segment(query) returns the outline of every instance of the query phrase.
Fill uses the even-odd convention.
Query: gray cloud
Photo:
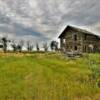
[[[35,40],[35,39],[41,41],[47,41],[53,39],[59,35],[61,31],[65,26],[65,25],[70,24],[82,27],[88,28],[92,31],[99,33],[100,29],[100,15],[99,11],[100,5],[100,1],[98,0],[57,0],[0,0],[0,34],[6,33],[6,34],[10,35],[12,34],[13,36],[25,38],[28,37]]]

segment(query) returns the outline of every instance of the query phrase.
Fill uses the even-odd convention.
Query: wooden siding
[[[82,52],[91,52],[90,47],[88,46],[92,45],[93,47],[93,52],[100,52],[100,38],[99,38],[96,36],[95,35],[87,34],[80,32],[73,30],[75,31],[72,30],[68,30],[70,31],[66,31],[64,35],[62,35],[64,36],[60,38],[60,46],[62,51],[65,52],[75,51]],[[77,37],[77,40],[74,40],[74,35],[78,36]]]

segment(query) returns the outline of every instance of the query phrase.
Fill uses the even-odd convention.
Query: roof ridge
[[[88,30],[76,27],[75,26],[67,25],[67,26],[61,34],[59,37],[63,35],[62,34],[64,34],[64,33],[67,28],[71,28],[77,30],[75,31],[80,31],[84,33],[94,35],[100,37],[99,35],[95,34],[92,32],[88,31]]]

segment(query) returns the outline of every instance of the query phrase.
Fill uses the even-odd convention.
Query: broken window
[[[85,34],[84,39],[85,41],[87,38],[87,34]]]
[[[63,43],[65,44],[66,43],[66,39],[63,39]]]
[[[77,46],[76,47],[75,45],[74,50],[77,50]]]
[[[74,41],[77,41],[77,36],[78,35],[74,34]]]

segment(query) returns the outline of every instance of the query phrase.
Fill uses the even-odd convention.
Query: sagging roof
[[[59,38],[63,37],[63,35],[64,35],[66,31],[70,30],[74,30],[80,32],[87,34],[90,34],[96,36],[100,38],[100,36],[88,31],[84,29],[82,29],[72,26],[68,25],[64,30],[59,36]]]

